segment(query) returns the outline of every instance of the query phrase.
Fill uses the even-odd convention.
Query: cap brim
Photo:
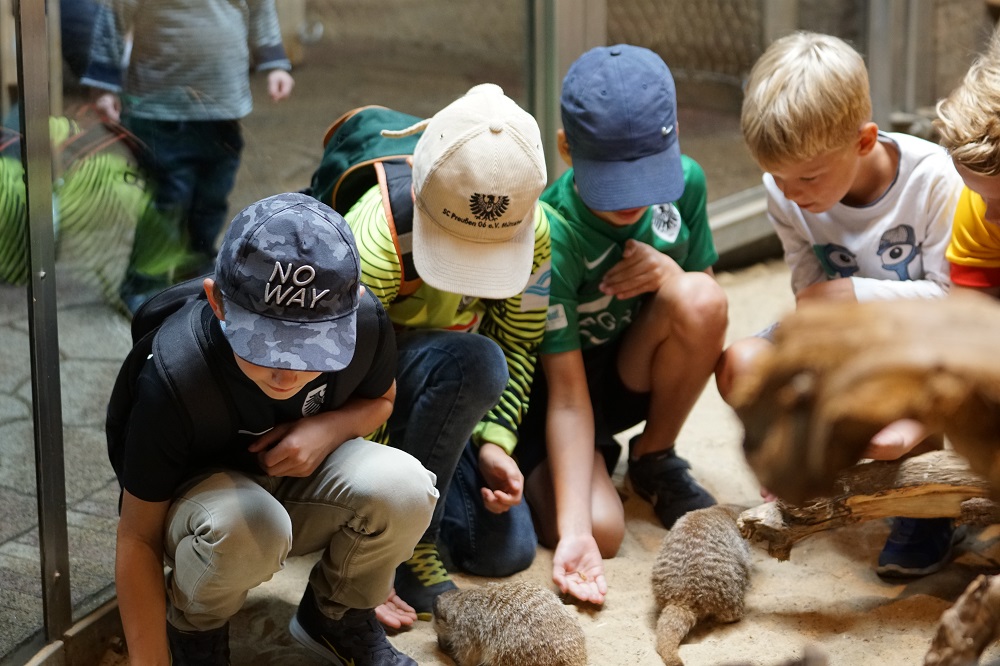
[[[413,240],[413,259],[419,277],[432,287],[446,292],[487,299],[502,299],[511,297],[523,291],[529,280],[534,256],[534,219],[537,207],[533,205],[514,236],[503,242],[480,242],[461,239],[441,230],[417,205],[414,209]]]
[[[613,211],[630,209],[677,201],[684,192],[684,178],[679,143],[675,141],[667,150],[632,160],[611,162],[593,160],[573,154],[574,177],[580,197],[590,209],[600,211]]]
[[[305,323],[281,320],[262,316],[238,305],[229,299],[225,299],[225,310],[226,322],[224,333],[233,350],[239,357],[252,364],[266,367],[311,372],[329,372],[343,370],[353,358],[357,333],[357,311],[326,321]]]

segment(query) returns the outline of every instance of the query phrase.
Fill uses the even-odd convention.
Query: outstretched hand
[[[414,609],[397,595],[394,587],[390,592],[387,601],[375,608],[376,617],[384,626],[394,629],[398,629],[411,626],[417,619],[417,615]]]
[[[563,594],[569,594],[582,601],[600,605],[604,601],[607,591],[607,585],[604,573],[603,562],[598,545],[591,534],[560,539],[553,557],[553,580]]]

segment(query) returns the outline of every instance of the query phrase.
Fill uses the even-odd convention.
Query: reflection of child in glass
[[[156,209],[175,224],[193,255],[186,270],[194,275],[210,272],[217,238],[227,218],[228,197],[234,185],[244,143],[239,121],[251,112],[250,68],[268,72],[268,92],[275,102],[289,96],[294,84],[285,52],[273,0],[251,0],[235,3],[225,0],[118,0],[98,8],[90,52],[90,62],[80,82],[95,89],[97,109],[107,118],[120,121],[147,146],[144,165],[157,182]],[[125,302],[134,310],[144,299],[167,284],[165,276],[145,276],[132,272],[122,290]],[[132,45],[126,69],[121,67],[126,51],[125,34],[132,33]],[[136,244],[154,242],[139,229]]]

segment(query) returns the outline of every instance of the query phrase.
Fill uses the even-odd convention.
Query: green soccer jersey
[[[648,244],[669,256],[685,271],[702,271],[712,266],[718,258],[707,219],[705,175],[699,164],[687,156],[682,156],[685,185],[684,193],[678,201],[651,206],[639,221],[626,227],[616,227],[600,219],[589,210],[577,194],[572,168],[546,189],[541,198],[562,214],[552,220],[552,278],[545,336],[540,349],[540,353],[555,353],[577,349],[588,349],[615,339],[632,323],[643,296],[621,299],[604,294],[599,288],[603,275],[621,259],[626,241],[632,239]]]

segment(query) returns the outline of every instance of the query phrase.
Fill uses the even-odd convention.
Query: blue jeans
[[[484,577],[505,577],[530,567],[536,553],[537,539],[528,505],[524,500],[503,514],[494,514],[486,509],[479,490],[485,483],[477,464],[477,450],[469,443],[463,452],[445,501],[445,511],[441,529],[441,540],[446,547],[452,563],[465,572]]]
[[[496,342],[480,334],[440,330],[417,330],[398,333],[397,391],[393,412],[389,419],[390,445],[411,454],[438,478],[436,484],[441,498],[445,498],[458,461],[471,436],[473,429],[485,414],[496,405],[508,381],[506,359]],[[436,542],[439,535],[445,502],[439,501],[422,541]]]
[[[123,124],[147,147],[139,160],[155,181],[155,206],[160,214],[176,221],[180,234],[187,238],[187,245],[203,263],[196,272],[207,267],[215,255],[215,241],[221,230],[227,223],[228,197],[234,185],[244,144],[239,120],[197,121],[166,121],[123,115]],[[147,242],[137,229],[136,245]]]

